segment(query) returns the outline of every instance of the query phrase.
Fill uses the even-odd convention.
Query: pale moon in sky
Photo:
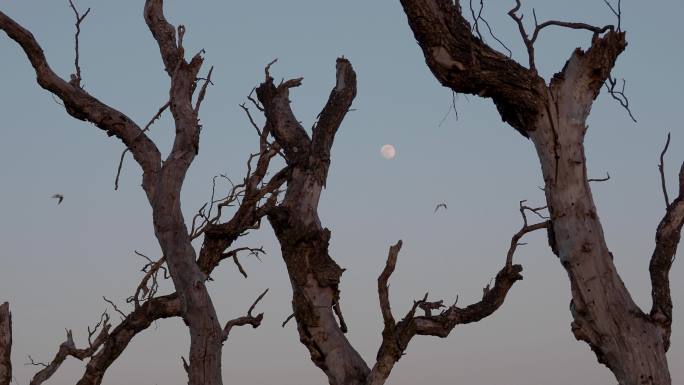
[[[396,154],[396,150],[394,146],[390,144],[386,144],[381,147],[381,148],[380,152],[383,158],[388,159],[388,160],[394,158]]]

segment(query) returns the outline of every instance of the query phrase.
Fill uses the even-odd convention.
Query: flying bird
[[[443,207],[445,210],[448,209],[447,205],[444,203],[439,203],[435,208],[434,212],[436,213],[440,207]]]
[[[65,197],[61,194],[55,194],[50,198],[54,198],[58,200],[57,205],[61,204],[64,198]]]

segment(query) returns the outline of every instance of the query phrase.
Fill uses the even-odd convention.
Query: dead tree
[[[490,315],[500,307],[513,284],[522,278],[522,266],[512,263],[513,254],[520,238],[528,232],[547,227],[547,221],[527,226],[526,218],[523,228],[513,238],[505,265],[498,273],[493,287],[486,286],[481,301],[463,308],[454,305],[446,307],[441,301],[429,302],[427,294],[413,304],[402,320],[395,321],[389,304],[388,282],[396,263],[401,241],[390,248],[385,268],[378,278],[378,291],[381,311],[384,322],[383,339],[372,369],[364,360],[346,337],[347,328],[341,311],[339,285],[343,270],[329,255],[328,246],[331,235],[330,230],[322,227],[318,214],[319,199],[326,182],[331,159],[331,150],[335,135],[351,105],[356,93],[356,75],[348,59],[339,58],[336,65],[336,83],[309,136],[292,112],[289,99],[290,90],[301,85],[302,78],[286,80],[275,86],[267,66],[265,80],[256,90],[259,109],[263,110],[266,120],[262,133],[272,135],[281,147],[288,166],[287,187],[283,200],[267,214],[281,247],[282,256],[286,265],[293,291],[292,305],[301,343],[308,349],[311,359],[326,375],[331,385],[376,385],[383,384],[415,335],[447,336],[456,325],[478,321]],[[415,314],[421,309],[425,315]]]
[[[262,143],[260,152],[249,157],[247,176],[242,183],[235,185],[224,199],[211,200],[192,220],[192,228],[188,230],[181,208],[180,191],[187,171],[198,152],[200,132],[199,110],[211,80],[211,68],[204,79],[198,76],[203,63],[202,51],[187,61],[183,44],[184,26],[174,27],[165,20],[162,0],[146,0],[144,7],[144,18],[158,46],[165,69],[170,78],[169,99],[144,129],[123,113],[97,99],[81,87],[81,70],[79,64],[78,39],[81,22],[88,13],[81,14],[70,4],[76,15],[76,45],[75,72],[69,81],[63,79],[51,69],[41,47],[30,32],[0,11],[0,28],[23,49],[36,73],[38,84],[61,100],[68,114],[79,120],[90,122],[108,135],[120,139],[142,169],[142,186],[152,209],[154,230],[163,255],[158,261],[150,261],[145,277],[131,299],[135,309],[129,315],[121,312],[122,322],[110,331],[108,317],[97,324],[101,333],[83,349],[76,349],[70,332],[53,361],[35,376],[32,384],[41,383],[51,375],[68,356],[89,360],[79,385],[100,384],[105,371],[122,352],[133,337],[157,319],[180,315],[188,326],[190,334],[189,363],[186,367],[191,385],[221,385],[221,347],[233,326],[246,325],[258,326],[263,315],[252,316],[253,305],[246,315],[221,325],[205,285],[215,267],[223,260],[232,258],[239,267],[237,250],[227,250],[239,236],[249,229],[258,228],[261,219],[276,202],[279,187],[285,180],[285,171],[278,172],[269,180],[265,180],[270,161],[280,149]],[[147,129],[166,108],[170,109],[175,125],[175,140],[169,155],[164,161],[157,147],[146,134]],[[154,296],[157,274],[161,268],[167,269],[175,287],[175,293],[159,297]],[[9,361],[3,360],[10,346],[0,338],[0,369],[9,370]],[[233,217],[228,220],[222,219],[222,210],[237,201],[238,207]],[[205,238],[198,257],[190,241],[200,236]],[[4,316],[0,316],[3,328],[10,323]]]
[[[668,276],[680,237],[684,216],[684,164],[680,173],[680,195],[670,203],[666,196],[666,212],[656,232],[656,242],[650,265],[653,304],[650,312],[644,312],[636,305],[617,272],[603,233],[588,181],[583,142],[587,129],[587,120],[592,104],[605,83],[615,84],[610,74],[617,58],[626,46],[625,33],[619,28],[620,9],[607,3],[618,18],[618,26],[597,27],[585,24],[556,21],[536,22],[531,35],[527,33],[518,12],[521,5],[519,0],[509,14],[518,26],[527,50],[529,63],[526,67],[490,47],[474,34],[470,24],[464,17],[458,0],[401,0],[408,22],[423,53],[428,66],[439,82],[455,92],[491,98],[504,121],[533,142],[540,161],[551,223],[549,227],[549,245],[569,275],[572,297],[570,308],[574,320],[570,328],[576,338],[589,344],[599,361],[612,371],[621,385],[667,385],[671,383],[666,356],[670,342],[672,307]],[[555,74],[548,84],[538,75],[535,63],[534,43],[541,30],[550,26],[586,30],[592,33],[591,46],[586,50],[576,48],[560,72]]]

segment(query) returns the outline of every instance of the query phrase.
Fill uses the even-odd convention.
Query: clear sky
[[[539,164],[530,142],[502,123],[491,101],[471,96],[456,98],[458,120],[452,114],[439,126],[451,103],[451,94],[430,75],[397,0],[328,0],[166,1],[167,18],[186,27],[186,52],[206,49],[206,65],[214,65],[214,83],[203,106],[200,154],[190,171],[183,190],[183,208],[188,218],[209,198],[212,176],[222,172],[240,179],[248,154],[257,150],[257,138],[238,105],[263,78],[263,66],[274,58],[273,77],[304,77],[303,86],[290,92],[294,110],[305,127],[310,127],[334,84],[335,57],[343,55],[351,60],[358,75],[358,96],[332,147],[332,166],[320,208],[322,223],[332,230],[331,254],[346,271],[342,278],[342,308],[350,328],[349,339],[371,364],[380,342],[382,325],[375,284],[391,243],[405,241],[391,285],[392,308],[400,315],[422,294],[466,304],[478,300],[483,288],[502,266],[511,235],[520,228],[518,200],[543,205]],[[130,157],[125,162],[119,191],[113,190],[117,161],[124,146],[91,125],[72,119],[35,81],[35,76],[21,49],[0,33],[0,301],[10,301],[14,322],[14,360],[17,383],[26,385],[37,368],[23,365],[29,356],[49,362],[65,337],[64,328],[73,328],[77,344],[86,344],[86,326],[94,324],[105,307],[103,295],[124,306],[141,277],[142,260],[132,250],[158,257],[159,247],[153,235],[150,210],[140,187],[140,170]],[[666,166],[671,195],[675,194],[677,167],[684,158],[684,132],[681,121],[681,91],[684,87],[681,19],[684,9],[682,0],[623,1],[623,26],[630,44],[615,68],[614,76],[628,78],[627,91],[638,125],[604,92],[593,107],[586,144],[591,177],[612,176],[609,181],[592,186],[614,260],[634,298],[645,309],[651,308],[648,267],[656,226],[665,211],[656,164],[668,130],[673,134]],[[408,385],[423,381],[435,384],[609,384],[615,381],[584,343],[576,342],[570,333],[569,286],[566,275],[540,233],[529,236],[514,258],[524,266],[524,280],[514,286],[501,310],[482,322],[457,327],[447,339],[416,337],[390,377],[389,385]],[[242,258],[250,278],[244,279],[230,262],[218,267],[209,286],[222,321],[242,315],[263,288],[272,288],[257,310],[266,312],[262,327],[234,330],[224,348],[224,384],[314,385],[327,382],[298,341],[295,325],[279,326],[290,313],[291,290],[276,240],[267,226],[239,243],[267,248],[268,254],[261,260]],[[93,7],[81,33],[81,63],[85,89],[144,125],[168,97],[168,81],[155,44],[142,19],[142,1],[79,0],[79,8]],[[107,385],[186,384],[179,356],[186,355],[189,341],[183,322],[165,319],[137,337],[104,378]],[[65,78],[73,71],[73,15],[65,0],[0,0],[0,8],[32,31],[42,45],[53,68]],[[534,6],[538,17],[606,24],[615,20],[601,0],[524,1],[526,16]],[[543,32],[537,44],[537,64],[545,78],[560,70],[573,48],[589,44],[589,33],[549,29]],[[671,273],[675,311],[670,364],[674,383],[684,383],[684,266],[677,260]],[[515,25],[505,14],[514,1],[490,0],[484,13],[497,34],[514,50],[514,58],[525,59]],[[72,384],[82,373],[82,363],[71,358],[51,380],[55,385]],[[167,115],[152,128],[152,136],[162,150],[169,148],[174,131]],[[397,157],[387,161],[378,152],[384,143],[396,145]],[[434,215],[435,204],[445,201],[449,208]],[[49,196],[59,192],[66,196],[60,206]]]

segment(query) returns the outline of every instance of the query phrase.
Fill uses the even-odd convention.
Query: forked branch
[[[421,299],[414,302],[411,308],[401,321],[396,322],[392,313],[389,298],[388,280],[395,269],[398,255],[402,245],[402,240],[390,247],[387,260],[384,268],[378,279],[378,291],[380,306],[384,324],[382,343],[377,355],[377,360],[367,380],[365,385],[379,385],[384,383],[396,362],[401,358],[414,335],[428,335],[446,337],[456,325],[479,321],[495,312],[503,303],[508,292],[515,282],[522,279],[521,273],[522,266],[512,264],[512,258],[521,238],[527,233],[550,226],[550,221],[528,225],[524,212],[528,209],[539,215],[538,211],[544,208],[533,209],[522,205],[523,200],[520,204],[524,222],[523,227],[512,238],[505,265],[497,275],[493,288],[488,285],[483,289],[483,296],[481,301],[463,308],[457,307],[458,297],[454,304],[448,307],[444,305],[443,300],[433,301],[428,301],[428,293]],[[425,314],[421,316],[415,315],[420,308]],[[434,316],[433,311],[441,311]]]
[[[81,15],[76,8],[72,0],[69,0],[69,4],[75,15],[76,22],[75,23],[76,30],[74,38],[75,42],[75,57],[74,61],[76,73],[72,75],[71,82],[75,85],[81,87],[81,70],[79,62],[79,46],[80,26],[83,21],[90,11],[89,7],[86,12]]]
[[[535,11],[533,9],[533,16],[535,27],[530,38],[523,24],[523,15],[518,15],[517,13],[521,7],[521,0],[516,0],[516,5],[507,13],[516,23],[528,53],[529,68],[536,73],[537,69],[535,63],[534,45],[538,37],[541,30],[547,27],[555,26],[579,30],[587,30],[593,32],[595,36],[596,36],[609,30],[613,30],[615,26],[609,25],[602,27],[598,27],[584,23],[574,22],[568,22],[553,20],[546,21],[540,24],[539,25]]]
[[[96,352],[109,336],[108,332],[111,326],[109,323],[109,317],[107,313],[103,313],[99,321],[92,330],[88,328],[88,347],[80,349],[76,347],[71,330],[67,330],[67,340],[61,344],[55,356],[52,361],[46,364],[36,363],[30,357],[31,364],[44,366],[45,367],[36,373],[30,382],[30,385],[38,385],[48,380],[59,368],[64,361],[70,356],[82,360],[91,356]],[[99,328],[99,333],[93,341],[92,336],[96,333]]]
[[[225,341],[228,337],[232,328],[235,326],[239,326],[250,325],[254,328],[259,327],[263,318],[263,313],[259,313],[258,315],[254,316],[252,313],[255,307],[267,293],[269,289],[266,289],[262,294],[258,296],[248,310],[247,315],[242,317],[236,318],[227,322],[223,330],[223,340]]]
[[[626,80],[622,78],[622,84],[620,89],[617,88],[617,79],[616,79],[609,76],[604,84],[607,90],[613,99],[617,101],[627,112],[632,121],[636,123],[637,121],[634,116],[629,105],[629,100],[625,94]]]

